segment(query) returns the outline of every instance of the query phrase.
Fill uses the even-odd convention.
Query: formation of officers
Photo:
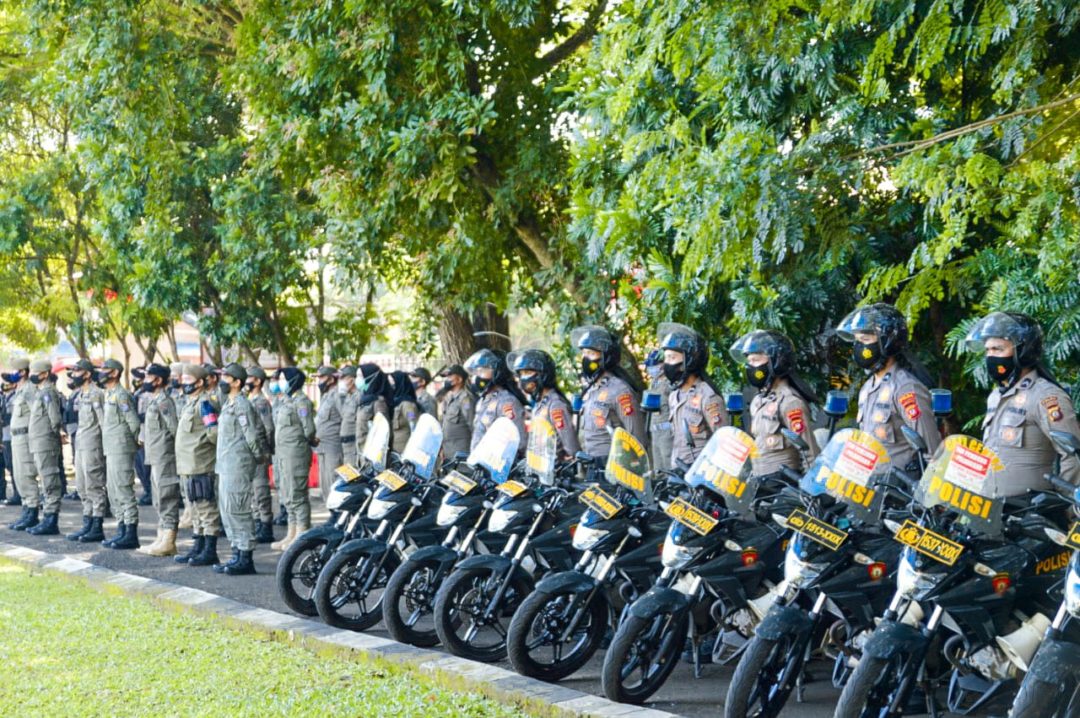
[[[649,448],[655,468],[686,471],[718,428],[731,422],[724,400],[705,374],[710,352],[701,334],[682,324],[662,324],[656,349],[646,358],[647,389],[624,367],[620,339],[602,326],[579,326],[570,336],[580,360],[581,400],[572,405],[558,386],[555,361],[537,348],[508,354],[482,349],[464,363],[439,370],[437,386],[427,370],[385,373],[376,364],[317,370],[318,408],[304,394],[306,375],[296,367],[281,367],[270,378],[260,367],[150,364],[134,396],[122,386],[123,365],[111,358],[98,367],[83,359],[67,370],[73,419],[64,425],[65,399],[58,393],[49,362],[16,359],[2,376],[5,450],[24,511],[10,528],[40,535],[57,534],[62,492],[61,435],[72,442],[78,496],[82,503],[83,526],[66,539],[143,552],[237,576],[255,572],[252,555],[256,542],[284,551],[312,523],[308,486],[313,454],[318,455],[319,485],[325,499],[340,464],[356,464],[375,414],[383,413],[392,429],[391,450],[402,451],[420,414],[429,412],[442,420],[444,458],[468,454],[499,416],[513,421],[524,437],[526,416],[545,419],[555,431],[562,458],[586,453],[590,472],[601,472],[616,428],[622,427]],[[967,350],[980,353],[993,384],[983,425],[983,440],[1002,458],[1010,493],[1052,489],[1045,480],[1060,452],[1048,435],[1053,429],[1080,435],[1072,400],[1043,363],[1043,333],[1037,322],[1022,314],[995,312],[978,321],[966,337]],[[906,426],[920,434],[932,453],[942,439],[931,408],[930,377],[911,353],[905,318],[890,304],[874,304],[851,312],[836,329],[852,346],[852,359],[867,375],[859,393],[856,424],[881,442],[895,466],[914,471],[918,461],[902,430]],[[788,467],[804,471],[820,450],[813,431],[819,399],[797,372],[793,342],[778,332],[758,329],[739,338],[729,350],[753,392],[748,428],[757,445],[752,472],[762,478]],[[159,516],[155,542],[140,548],[135,483],[136,453],[150,468],[152,503]],[[1080,463],[1061,452],[1062,477],[1078,483]],[[177,530],[190,522],[193,539],[189,551],[177,556]],[[218,561],[217,541],[223,530],[233,550],[229,562]],[[281,516],[273,518],[270,471],[277,487]],[[117,529],[106,538],[103,522],[111,508]],[[285,523],[286,536],[275,542],[272,526]],[[804,446],[796,447],[784,430],[797,434]]]

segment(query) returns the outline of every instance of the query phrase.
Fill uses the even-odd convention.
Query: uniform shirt
[[[242,393],[228,398],[220,412],[216,452],[216,470],[218,474],[227,475],[233,478],[246,478],[250,480],[256,461],[266,453],[264,442],[262,423],[251,403]]]
[[[302,468],[305,476],[310,466],[311,456],[311,441],[315,438],[316,432],[313,404],[302,392],[298,391],[289,396],[282,397],[276,406],[274,416],[276,454],[286,459],[289,465],[298,471]]]
[[[11,398],[10,405],[11,427],[14,437],[26,436],[26,431],[17,431],[27,429],[30,420],[31,406],[36,394],[36,388],[26,380],[16,388]]]
[[[606,457],[610,452],[612,432],[621,426],[644,445],[645,439],[644,419],[637,394],[622,378],[605,372],[589,386],[582,397],[581,424],[580,434],[582,447],[587,454],[598,459]]]
[[[77,440],[75,450],[80,453],[93,450],[99,452],[103,452],[102,435],[102,424],[104,420],[104,392],[100,387],[90,384],[83,384],[74,395],[77,407],[78,419]]]
[[[205,400],[214,404],[214,397],[206,392],[199,392],[187,397],[179,412],[175,441],[176,470],[180,476],[194,476],[215,473],[216,456],[217,426],[210,426],[202,417],[201,406]]]
[[[438,412],[437,403],[434,397],[425,388],[417,390],[417,402],[422,412],[429,414],[438,419]]]
[[[0,421],[2,421],[2,440],[5,442],[11,442],[11,406],[14,390],[3,393],[0,397]]]
[[[174,402],[167,392],[160,390],[149,395],[143,426],[143,432],[146,463],[154,467],[160,477],[171,477],[176,475],[176,452],[175,441],[179,419],[179,415]]]
[[[526,434],[524,424],[524,410],[521,403],[513,393],[500,386],[495,386],[484,394],[477,402],[470,447],[474,449],[497,418],[502,417],[508,418],[514,423],[518,430],[520,439],[519,452],[524,451],[526,442]]]
[[[38,389],[31,405],[29,427],[29,442],[31,451],[35,453],[40,452],[59,451],[61,447],[60,442],[60,433],[62,425],[62,399],[53,382],[47,381],[38,385]]]
[[[270,401],[263,392],[259,391],[248,394],[248,400],[254,408],[262,424],[264,438],[268,452],[272,454],[274,449],[274,433],[273,408]]]
[[[672,391],[669,398],[673,437],[672,457],[674,462],[680,461],[688,465],[692,464],[717,428],[729,423],[726,407],[720,395],[705,381],[699,377],[691,384],[686,384]]]
[[[1050,431],[1064,431],[1080,437],[1080,429],[1072,401],[1066,392],[1034,370],[1029,370],[1019,381],[1007,390],[996,389],[989,395],[983,433],[984,443],[996,452],[1004,465],[1003,481],[1010,495],[1024,494],[1028,489],[1049,490],[1054,488],[1042,477],[1052,472],[1055,458],[1061,453],[1061,478],[1075,484],[1080,483],[1080,464],[1073,455],[1060,452],[1049,436]]]
[[[137,392],[134,396],[136,402],[138,418],[143,426],[140,427],[140,432],[138,438],[139,442],[145,445],[145,422],[146,410],[154,394],[148,390]]]
[[[670,469],[673,435],[670,414],[670,395],[673,389],[669,380],[661,375],[653,379],[647,391],[660,397],[660,405],[649,425],[651,456],[655,469]]]
[[[340,440],[343,445],[347,443],[351,444],[355,444],[356,436],[356,417],[359,400],[359,393],[355,389],[347,393],[338,393],[338,409],[341,417],[340,436]]]
[[[133,454],[136,450],[140,426],[135,399],[123,386],[117,384],[113,388],[104,390],[104,411],[102,423],[102,442],[106,457]]]
[[[810,407],[785,379],[776,379],[769,389],[758,393],[751,402],[751,433],[757,446],[758,456],[752,459],[753,473],[756,477],[777,473],[784,465],[797,471],[807,470],[808,466],[803,464],[803,458],[797,448],[783,436],[782,429],[786,428],[800,436],[807,443],[806,462],[812,462],[820,451],[810,425]]]
[[[895,467],[902,470],[915,462],[915,451],[904,437],[901,427],[906,425],[917,431],[926,442],[931,456],[940,442],[941,438],[931,410],[929,390],[905,368],[895,366],[880,377],[872,374],[860,390],[857,421],[861,430],[874,436],[884,447]]]
[[[417,403],[409,401],[402,401],[394,410],[391,425],[392,436],[391,445],[392,451],[403,452],[421,411]]]
[[[441,423],[443,434],[443,456],[450,458],[461,452],[467,453],[471,450],[473,427],[475,416],[475,400],[471,393],[463,387],[455,391],[448,391],[442,400],[441,417]]]
[[[329,391],[321,395],[317,414],[315,418],[316,436],[319,441],[315,448],[315,452],[320,454],[325,453],[331,449],[336,448],[340,451],[340,440],[342,425],[342,416],[339,408],[340,402],[339,394],[335,391]]]
[[[389,423],[391,417],[389,407],[385,399],[380,396],[367,404],[362,404],[357,400],[358,404],[355,423],[356,440],[358,460],[361,457],[371,423],[376,413],[382,413]]]
[[[580,446],[576,431],[572,421],[572,410],[568,403],[555,390],[549,390],[540,399],[532,409],[532,417],[533,421],[541,419],[546,420],[554,429],[557,439],[557,455],[561,457],[573,457],[580,450]]]

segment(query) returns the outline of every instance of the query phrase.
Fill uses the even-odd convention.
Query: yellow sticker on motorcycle
[[[579,497],[579,501],[598,513],[606,520],[617,514],[622,509],[622,504],[605,492],[600,489],[598,485],[594,484],[586,488]]]
[[[964,549],[962,545],[924,527],[918,525],[909,519],[905,521],[894,537],[899,542],[939,562],[949,566],[953,566]]]
[[[407,482],[400,476],[391,470],[386,470],[377,475],[376,479],[379,484],[393,491],[397,491],[406,485]]]
[[[335,473],[337,477],[347,482],[351,482],[360,478],[361,474],[357,468],[349,464],[343,464],[335,469]]]
[[[524,492],[527,487],[519,481],[511,480],[499,484],[496,488],[499,492],[511,498],[516,497]]]
[[[838,549],[848,537],[848,533],[830,524],[813,517],[801,510],[795,510],[786,520],[789,527],[810,539],[834,551]]]
[[[1075,549],[1080,549],[1080,521],[1073,523],[1070,529],[1066,541],[1067,545]]]
[[[683,499],[677,498],[668,505],[664,510],[668,516],[702,536],[707,535],[718,524],[718,520],[698,509]]]
[[[452,470],[445,475],[440,481],[441,484],[456,493],[463,496],[467,494],[477,486],[477,482],[465,476],[456,470]]]

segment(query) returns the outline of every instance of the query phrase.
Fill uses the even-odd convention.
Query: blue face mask
[[[12,384],[18,383],[22,378],[22,374],[19,372],[12,373],[6,373],[2,374],[2,377],[5,382]]]
[[[276,395],[280,393],[280,387],[276,381],[269,384],[269,390],[271,394]]]

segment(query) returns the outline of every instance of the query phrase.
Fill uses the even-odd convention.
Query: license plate
[[[441,479],[440,483],[452,491],[463,496],[467,494],[477,486],[477,482],[465,476],[456,470],[452,470]]]
[[[500,484],[495,488],[501,493],[511,498],[516,497],[524,492],[527,487],[520,482],[512,480]]]
[[[622,508],[622,504],[594,484],[585,489],[579,497],[579,501],[598,513],[606,520],[614,516]]]
[[[1069,531],[1066,542],[1069,546],[1075,549],[1080,549],[1080,520],[1072,525]]]
[[[377,482],[381,485],[393,491],[397,491],[406,485],[406,481],[393,471],[385,470],[376,477]]]
[[[838,549],[848,537],[848,533],[832,525],[813,517],[801,510],[795,510],[786,520],[789,527],[810,539],[834,551]]]
[[[351,482],[359,479],[361,474],[357,468],[349,464],[344,464],[335,469],[335,474],[341,479],[347,482]]]
[[[677,498],[664,509],[668,516],[702,536],[707,534],[717,525],[718,520],[698,509],[683,499]]]
[[[899,542],[945,565],[953,566],[964,549],[963,545],[953,541],[924,527],[918,525],[909,519],[905,521],[894,537]]]
[[[673,589],[688,596],[692,596],[694,592],[694,585],[696,581],[696,575],[690,572],[684,574],[671,585]]]

